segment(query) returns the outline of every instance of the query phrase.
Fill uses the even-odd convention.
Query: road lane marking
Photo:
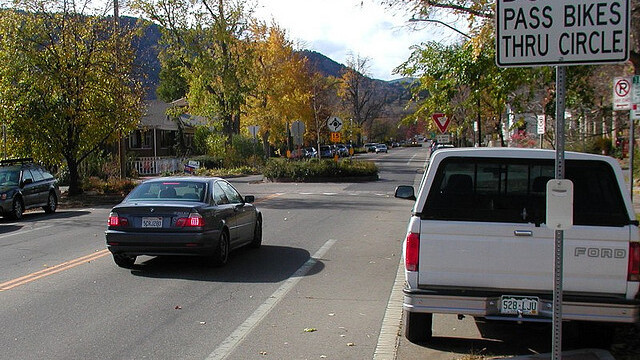
[[[322,258],[330,248],[334,245],[337,240],[330,239],[288,279],[262,304],[228,337],[205,359],[208,360],[222,360],[227,358],[246,337],[270,312],[284,297],[313,267],[317,263],[318,259]]]
[[[0,292],[12,289],[16,287],[21,286],[42,278],[67,270],[92,261],[110,254],[108,250],[104,249],[88,255],[68,261],[62,263],[31,274],[26,275],[0,284]]]
[[[414,158],[419,154],[417,153],[413,155],[406,164],[406,165],[410,165],[411,162],[413,162]]]
[[[12,236],[19,235],[30,232],[38,230],[48,229],[47,228],[53,227],[53,225],[49,225],[47,226],[39,227],[26,230],[16,231],[18,232],[9,233],[2,235],[0,235],[0,239]]]

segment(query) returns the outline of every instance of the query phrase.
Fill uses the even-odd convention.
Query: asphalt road
[[[243,195],[254,194],[264,217],[264,240],[262,249],[236,251],[225,268],[212,269],[191,258],[139,258],[135,269],[127,270],[116,267],[104,245],[104,230],[109,207],[61,210],[51,216],[39,211],[26,213],[22,222],[0,221],[0,359],[371,359],[376,351],[401,257],[401,244],[412,203],[392,198],[395,185],[417,183],[426,157],[426,148],[416,149],[398,149],[387,154],[369,154],[364,157],[375,158],[382,168],[381,179],[375,182],[322,184],[266,183],[251,177],[231,180]],[[397,330],[400,315],[397,311],[391,318]]]
[[[315,184],[263,182],[256,176],[231,180],[243,195],[255,195],[264,217],[264,239],[262,249],[234,251],[227,267],[211,269],[192,258],[166,258],[140,257],[134,270],[118,269],[105,247],[104,234],[109,206],[80,209],[65,209],[49,216],[40,211],[28,212],[20,223],[0,219],[0,359],[308,359],[441,360],[469,358],[469,354],[488,356],[510,356],[549,352],[551,336],[549,324],[527,325],[477,322],[473,319],[438,315],[434,316],[434,341],[429,344],[411,344],[402,336],[401,311],[403,277],[400,271],[401,245],[412,203],[394,198],[393,191],[398,184],[418,185],[427,155],[427,147],[394,149],[387,154],[367,154],[361,157],[375,160],[381,169],[380,180],[375,182]]]

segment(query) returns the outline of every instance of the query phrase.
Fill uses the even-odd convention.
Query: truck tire
[[[411,343],[425,343],[431,340],[432,336],[432,326],[433,314],[429,313],[415,313],[407,311],[404,311],[404,318],[405,336]]]

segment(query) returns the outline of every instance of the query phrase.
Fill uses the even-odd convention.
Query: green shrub
[[[224,177],[239,176],[246,175],[259,174],[260,172],[259,170],[253,167],[249,166],[240,166],[242,167],[228,168],[210,169],[204,168],[200,168],[195,170],[194,175],[199,176]]]
[[[99,193],[110,194],[126,194],[130,192],[130,191],[138,184],[130,179],[123,179],[111,178],[107,181],[103,180],[95,176],[86,178],[83,182],[83,189],[87,191],[95,191]]]
[[[337,162],[327,159],[313,159],[305,161],[290,161],[286,159],[270,159],[267,163],[263,173],[266,178],[274,180],[279,179],[288,179],[294,181],[307,181],[333,179],[339,180],[344,178],[363,177],[370,177],[377,178],[378,170],[377,166],[373,162],[350,160],[344,160]]]

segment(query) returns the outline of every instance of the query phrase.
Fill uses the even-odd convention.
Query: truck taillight
[[[406,242],[405,257],[405,266],[407,271],[418,271],[419,249],[420,237],[420,233],[414,233],[410,232],[407,236]]]
[[[203,227],[204,225],[204,221],[203,217],[199,214],[195,213],[191,213],[188,218],[178,218],[176,221],[176,226],[179,227]]]
[[[109,215],[108,222],[108,226],[113,227],[129,226],[128,225],[128,219],[124,217],[119,217],[118,213],[110,213]]]
[[[631,242],[629,248],[629,252],[628,281],[640,281],[640,242]]]

